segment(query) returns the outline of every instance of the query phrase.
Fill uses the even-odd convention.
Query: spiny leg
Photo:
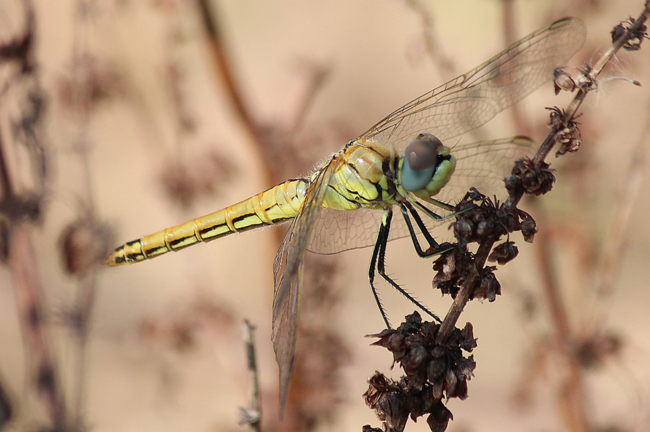
[[[418,201],[412,202],[420,209],[429,215],[433,218],[439,220],[443,220],[453,216],[455,215],[450,215],[442,217],[432,212],[431,210],[424,206]],[[455,208],[455,206],[432,198],[429,198],[430,202],[435,205],[447,211],[452,212]]]
[[[429,233],[428,229],[411,203],[407,202],[404,202],[399,204],[411,238],[416,251],[420,257],[425,258],[442,253],[448,250],[449,248],[438,244]],[[423,251],[418,240],[409,215],[409,211],[429,245],[429,249],[427,251]],[[440,220],[444,219],[443,217],[439,216],[427,209],[433,215]]]
[[[377,261],[379,254],[381,244],[386,242],[388,237],[388,232],[392,215],[392,210],[388,209],[384,213],[379,229],[377,240],[374,246],[368,276],[372,292],[384,321],[388,329],[392,329],[391,328],[387,315],[379,297],[376,289],[374,285],[375,269],[377,266]]]
[[[431,312],[402,288],[385,273],[385,255],[390,229],[390,225],[392,217],[392,210],[388,209],[384,214],[380,227],[378,236],[373,253],[369,274],[370,284],[385,321],[388,325],[386,314],[378,300],[378,298],[374,284],[374,268],[376,267],[379,274],[394,288],[424,312],[429,315],[437,321],[441,322],[440,318]]]
[[[418,255],[423,258],[431,256],[437,253],[441,246],[433,239],[428,230],[419,216],[409,202],[399,204],[403,217],[407,225],[407,227],[415,249]],[[427,252],[423,251],[420,245],[411,221],[409,215],[409,210],[425,238],[429,244],[429,248]]]
[[[455,209],[455,207],[449,204],[436,200],[432,200],[434,204],[443,209],[450,211],[451,213],[444,216],[438,215],[418,201],[416,200],[407,202],[410,208],[414,207],[421,211],[431,218],[437,221],[443,221],[454,217],[467,211],[477,208],[478,206],[474,205],[470,206],[465,209],[459,211],[453,212]]]

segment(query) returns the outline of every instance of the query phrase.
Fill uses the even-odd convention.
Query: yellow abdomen
[[[216,212],[138,239],[127,243],[117,248],[107,260],[107,264],[114,266],[133,263],[156,257],[170,251],[176,251],[200,242],[206,242],[223,237],[229,234],[283,222],[295,217],[299,211],[305,198],[309,180],[303,179],[295,179],[286,181],[250,198]]]

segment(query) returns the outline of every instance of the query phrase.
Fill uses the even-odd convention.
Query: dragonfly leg
[[[409,202],[409,204],[417,206],[417,209],[421,211],[431,218],[437,221],[442,221],[454,217],[457,213],[452,213],[445,216],[441,216],[435,213],[431,210],[417,201]],[[443,207],[451,212],[454,208],[453,206],[449,206],[450,208]],[[438,200],[437,202],[441,204]]]
[[[392,210],[387,210],[384,214],[380,228],[378,238],[373,253],[373,257],[371,261],[371,266],[369,274],[371,282],[371,287],[376,299],[378,299],[373,283],[374,277],[374,272],[375,264],[379,274],[394,288],[424,312],[440,323],[441,319],[431,312],[413,297],[386,274],[385,263],[385,255],[390,229],[390,225],[392,217]],[[383,306],[379,306],[385,321],[388,323]]]
[[[453,216],[454,215],[449,215],[445,217],[442,217],[434,213],[429,209],[417,201],[414,203],[427,214],[435,219],[439,220],[443,220]],[[433,204],[441,208],[450,212],[454,210],[455,206],[432,198],[428,200]]]
[[[431,210],[417,201],[415,200],[407,202],[410,206],[414,206],[428,216],[437,221],[443,221],[454,217],[467,211],[477,208],[478,206],[474,205],[470,206],[465,209],[455,212],[449,214],[445,216],[441,216],[435,213]],[[434,200],[439,206],[450,211],[454,210],[454,206],[449,205],[444,203],[440,201]]]
[[[423,258],[435,255],[444,251],[440,246],[433,238],[430,234],[426,226],[418,214],[410,203],[406,202],[399,204],[403,216],[406,223],[415,249],[418,255]],[[409,215],[409,211],[429,245],[429,249],[427,251],[423,251],[418,240]]]
[[[382,242],[386,243],[388,237],[388,233],[392,216],[392,210],[388,209],[384,214],[379,229],[378,237],[374,247],[368,275],[372,292],[384,321],[388,329],[391,329],[391,327],[386,313],[380,298],[374,285],[375,271],[377,267],[377,260],[379,255]],[[382,261],[383,259],[383,253],[382,255]]]

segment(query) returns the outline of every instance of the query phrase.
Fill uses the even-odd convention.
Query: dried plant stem
[[[427,8],[420,0],[407,0],[406,4],[416,12],[420,17],[423,29],[423,35],[425,44],[426,52],[441,72],[443,77],[450,79],[458,75],[455,63],[452,57],[446,54],[442,48],[434,32],[434,20]]]
[[[213,14],[214,3],[207,0],[198,0],[201,16],[203,20],[204,28],[211,42],[214,58],[214,64],[224,85],[226,91],[237,113],[250,135],[257,141],[261,141],[258,135],[257,125],[255,121],[254,117],[246,105],[232,68],[218,23]]]
[[[254,431],[261,432],[261,422],[262,414],[261,397],[256,356],[254,333],[255,327],[247,318],[243,325],[244,333],[244,339],[246,350],[247,362],[249,374],[250,386],[249,404],[247,408],[242,409],[242,418],[241,423],[249,424]]]
[[[37,261],[32,243],[32,217],[38,214],[38,207],[33,198],[21,196],[12,180],[5,152],[7,144],[1,139],[6,135],[0,129],[0,188],[1,198],[0,207],[7,223],[7,265],[12,275],[17,308],[20,319],[27,360],[27,375],[35,390],[38,406],[31,406],[30,414],[46,415],[47,423],[38,428],[42,430],[68,430],[68,425],[65,398],[49,337],[44,324],[43,289],[38,277]],[[26,16],[26,27],[24,36],[14,43],[4,46],[10,48],[8,52],[3,52],[3,61],[13,61],[21,66],[21,79],[39,81],[35,72],[33,44],[35,29],[35,14],[33,2],[25,0],[23,4]],[[22,125],[30,131],[30,138],[35,138],[35,119],[33,124]],[[33,140],[29,144],[36,144]]]
[[[493,246],[494,240],[484,242],[480,245],[475,258],[475,265],[471,269],[472,274],[467,277],[465,282],[457,294],[439,329],[435,342],[441,345],[445,344],[455,328],[458,320],[465,306],[470,299],[476,283],[480,276],[478,269],[483,267]]]
[[[9,223],[9,257],[8,264],[12,274],[17,304],[22,323],[23,337],[28,353],[30,368],[29,375],[33,377],[34,383],[39,397],[47,411],[54,430],[64,430],[66,423],[66,412],[64,396],[60,384],[54,357],[52,353],[46,330],[43,324],[42,288],[37,276],[36,261],[31,240],[31,228],[27,222],[14,219]]]
[[[13,278],[13,284],[18,312],[22,323],[23,340],[26,348],[29,366],[28,376],[30,376],[36,389],[36,393],[44,407],[53,430],[63,430],[67,423],[65,401],[47,332],[43,324],[42,287],[37,275],[36,260],[31,239],[32,226],[29,220],[23,213],[22,204],[14,191],[5,156],[4,143],[0,140],[0,186],[8,223],[8,266]],[[0,130],[0,137],[4,136]]]
[[[304,97],[299,101],[299,105],[288,132],[288,136],[295,136],[304,125],[304,121],[319,91],[327,80],[330,71],[328,67],[313,63],[309,63],[305,62],[310,69],[312,78],[308,84],[308,86],[304,93]]]
[[[89,324],[91,319],[94,304],[96,289],[96,270],[90,270],[91,274],[87,275],[85,280],[79,282],[77,294],[70,317],[73,334],[73,339],[75,343],[73,356],[75,363],[72,369],[74,372],[74,390],[71,394],[71,399],[70,404],[71,410],[70,417],[77,425],[81,425],[84,412],[85,393],[85,376],[86,350],[88,343],[90,328]]]
[[[583,370],[580,366],[574,350],[574,333],[570,325],[566,308],[562,299],[561,290],[556,275],[555,267],[552,261],[553,252],[550,242],[550,237],[547,230],[540,230],[536,236],[535,242],[538,261],[541,273],[542,289],[547,303],[553,329],[554,346],[563,360],[562,364],[565,369],[566,375],[560,389],[558,405],[563,414],[569,430],[576,432],[588,432],[590,428],[585,409]],[[539,208],[536,214],[541,214]]]
[[[78,123],[79,132],[74,148],[75,155],[78,157],[81,176],[80,184],[84,186],[81,197],[79,201],[82,205],[82,218],[92,225],[100,223],[96,220],[94,202],[92,190],[92,171],[89,163],[91,151],[88,140],[88,130],[92,114],[92,110],[87,108],[93,105],[92,97],[83,81],[82,70],[84,61],[89,55],[88,41],[85,35],[86,26],[91,25],[83,12],[87,6],[83,0],[79,0],[75,3],[77,20],[73,42],[73,80],[75,84],[72,90],[73,102],[79,114]],[[86,352],[90,329],[89,325],[93,309],[96,291],[97,267],[95,266],[87,271],[84,278],[78,279],[76,297],[68,313],[67,322],[72,332],[73,342],[73,385],[74,391],[70,393],[70,417],[76,425],[81,425],[84,411],[85,391],[85,374]]]
[[[637,198],[644,175],[645,153],[645,147],[650,137],[650,119],[647,119],[644,130],[631,157],[630,166],[624,171],[628,174],[623,180],[623,190],[618,194],[619,200],[608,234],[604,242],[603,252],[600,258],[594,285],[595,306],[587,321],[579,331],[587,337],[598,332],[601,327],[605,313],[610,307],[609,300],[614,290],[615,281],[625,252],[625,245],[627,241],[626,231],[628,230],[631,213]]]

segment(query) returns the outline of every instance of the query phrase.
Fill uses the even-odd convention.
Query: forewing
[[[518,136],[460,145],[453,148],[452,153],[457,159],[456,169],[449,183],[434,198],[444,202],[453,203],[461,199],[470,187],[474,187],[486,195],[491,196],[495,195],[500,198],[504,198],[506,194],[504,183],[504,178],[510,174],[514,161],[520,158],[531,155],[534,151],[534,143],[530,138]]]
[[[421,132],[432,133],[442,141],[455,137],[484,125],[501,111],[526,97],[545,82],[551,79],[555,68],[565,65],[584,43],[586,32],[584,24],[579,19],[565,18],[526,37],[476,68],[421,96],[400,108],[382,120],[361,136],[382,145],[391,146],[400,153]]]
[[[533,151],[532,141],[524,137],[512,137],[455,146],[451,152],[457,159],[457,167],[450,181],[434,199],[453,205],[463,197],[470,187],[475,187],[488,196],[502,197],[505,192],[503,180],[509,174],[514,160],[529,155]],[[319,215],[310,238],[308,250],[322,254],[332,254],[351,249],[366,247],[374,245],[377,237],[379,224],[384,210],[361,209],[353,211],[336,210],[325,208]],[[389,241],[410,235],[402,217],[395,217],[391,226]],[[449,212],[432,205],[426,205],[441,216],[446,216]],[[441,224],[423,215],[424,220],[429,228]]]
[[[274,282],[275,286],[273,308],[272,339],[276,358],[280,373],[280,393],[281,401],[280,412],[282,413],[287,399],[296,350],[299,315],[300,290],[302,285],[304,257],[313,226],[318,219],[322,208],[322,204],[329,185],[329,180],[340,160],[335,158],[325,167],[321,171],[310,186],[301,210],[291,224],[274,261]]]
[[[378,228],[383,214],[382,210],[361,209],[350,211],[325,208],[321,213],[315,225],[308,250],[312,252],[323,254],[332,254],[355,248],[367,247],[375,243],[378,233]]]

